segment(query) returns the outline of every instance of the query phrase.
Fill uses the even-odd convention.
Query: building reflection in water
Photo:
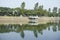
[[[46,23],[48,24],[44,24],[34,25],[27,25],[29,24],[24,25],[14,24],[7,24],[9,25],[0,24],[0,33],[4,33],[13,32],[20,33],[20,35],[23,39],[25,36],[24,31],[26,30],[33,31],[35,37],[37,38],[38,37],[38,33],[41,33],[39,34],[43,35],[43,30],[47,29],[47,27],[49,32],[51,29],[50,27],[52,27],[53,32],[55,32],[60,31],[60,23]]]

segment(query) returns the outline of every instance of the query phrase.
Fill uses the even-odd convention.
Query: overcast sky
[[[27,3],[26,4],[25,8],[29,9],[33,9],[36,2],[40,3],[39,4],[39,5],[43,5],[44,7],[44,9],[53,8],[54,6],[60,8],[60,0],[0,0],[0,7],[12,7],[10,8],[20,7],[21,3],[23,2]]]

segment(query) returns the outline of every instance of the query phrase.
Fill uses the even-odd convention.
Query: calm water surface
[[[60,40],[60,23],[46,23],[48,24],[44,24],[34,25],[25,25],[13,24],[14,25],[11,24],[7,25],[1,24],[0,27],[0,40]]]

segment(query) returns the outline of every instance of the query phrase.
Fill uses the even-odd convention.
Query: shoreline
[[[11,16],[0,16],[0,24],[22,24],[20,25],[24,24],[28,24],[30,20],[28,17],[18,16],[19,17]],[[37,23],[43,23],[44,24],[50,22],[59,22],[60,21],[60,17],[40,17],[37,19]]]

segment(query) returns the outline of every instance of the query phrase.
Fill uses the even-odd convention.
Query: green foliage
[[[25,3],[24,1],[21,5],[21,9],[24,9],[25,7]]]
[[[53,16],[56,16],[57,12],[57,7],[54,7],[53,10],[52,14],[53,12]]]
[[[60,7],[58,11],[58,15],[60,18]]]
[[[29,9],[25,9],[25,3],[24,1],[21,5],[21,7],[13,8],[4,7],[0,7],[0,16],[21,16],[19,15],[28,16],[32,15],[35,16],[33,15],[43,16],[47,16],[51,17],[51,16],[55,17],[56,16],[60,16],[60,7],[58,10],[57,7],[54,7],[51,13],[51,9],[50,7],[47,11],[47,9],[43,9],[43,5],[38,5],[38,3],[36,3],[34,9],[29,10],[31,9],[27,10]],[[14,15],[13,13],[14,10]],[[15,10],[16,10],[16,11],[15,12]]]
[[[38,8],[38,3],[36,3],[34,9],[35,10],[39,9]]]

